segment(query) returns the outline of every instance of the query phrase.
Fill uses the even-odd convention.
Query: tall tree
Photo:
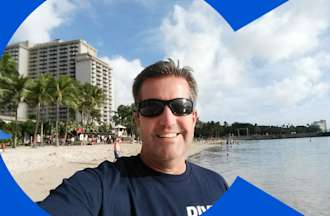
[[[52,76],[48,74],[45,74],[41,75],[36,79],[32,82],[29,88],[29,93],[27,97],[27,102],[30,106],[35,108],[36,114],[36,123],[34,135],[34,139],[33,146],[37,145],[36,144],[37,139],[37,135],[39,128],[39,123],[40,125],[40,137],[41,145],[43,145],[44,121],[43,123],[44,117],[43,119],[42,111],[46,105],[50,103],[52,98],[51,97],[51,93],[49,89],[51,80],[52,80]]]
[[[81,120],[83,125],[85,126],[90,123],[94,121],[92,120],[100,117],[100,111],[104,101],[106,97],[105,96],[104,92],[99,88],[88,83],[87,83],[80,85],[79,92],[79,110],[81,114]]]
[[[63,105],[67,107],[65,127],[64,138],[65,142],[67,140],[68,130],[68,129],[72,129],[72,126],[76,124],[74,124],[70,123],[71,118],[70,114],[75,112],[78,111],[79,102],[78,93],[80,84],[79,81],[73,79],[72,88],[73,86],[72,91],[69,98],[63,101]]]
[[[15,115],[14,128],[14,138],[13,147],[15,148],[17,144],[18,126],[17,121],[18,123],[18,108],[20,103],[25,102],[26,97],[28,92],[29,78],[19,74],[15,65],[9,55],[4,55],[1,60],[0,63],[0,106],[2,107],[7,106],[14,111]]]
[[[1,76],[4,76],[13,74],[13,72],[17,72],[17,67],[16,63],[11,57],[8,53],[6,53],[1,57],[0,62],[0,72]]]
[[[128,135],[132,136],[133,134],[137,135],[137,131],[136,126],[134,122],[133,117],[134,107],[135,109],[134,103],[130,105],[119,105],[117,109],[117,111],[113,118],[114,121],[116,125],[120,124],[126,127]]]
[[[76,100],[76,93],[75,82],[70,76],[64,75],[60,75],[52,80],[50,87],[52,94],[53,102],[56,106],[56,118],[55,133],[56,145],[59,146],[59,127],[60,107],[68,104]]]

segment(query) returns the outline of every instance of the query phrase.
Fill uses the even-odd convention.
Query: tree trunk
[[[90,123],[91,115],[92,114],[88,113],[87,118],[87,124],[89,127]]]
[[[65,129],[64,141],[66,144],[67,136],[67,131],[68,133],[67,129],[69,121],[70,115],[70,110],[71,109],[67,108],[67,114],[66,118]]]
[[[50,128],[48,129],[50,130],[48,135],[50,136],[49,139],[50,143],[49,141],[49,144],[53,145],[54,144],[53,141],[53,123],[50,118],[49,115],[49,111],[48,107],[45,113],[45,107],[43,107],[43,110],[45,114],[46,112],[46,117],[48,124]],[[48,141],[46,142],[48,143]]]
[[[57,103],[56,106],[56,125],[55,132],[56,146],[59,146],[59,103]]]
[[[18,106],[14,109],[16,110],[15,113],[15,122],[14,126],[15,124],[14,129],[14,139],[13,146],[11,147],[16,148],[17,144],[17,125],[18,113],[17,109],[18,111]]]
[[[44,144],[44,117],[45,109],[44,105],[41,106],[40,115],[40,121],[39,119],[40,123],[40,142],[41,140],[40,145],[43,146]]]
[[[35,147],[36,146],[37,138],[38,129],[40,120],[40,104],[39,102],[38,107],[36,113],[36,124],[35,128],[34,139],[32,143],[31,142],[32,147]]]
[[[84,126],[84,120],[83,122],[84,115],[84,111],[82,109],[81,114],[80,124],[83,126]]]
[[[44,138],[43,125],[43,119],[41,119],[41,123],[39,124],[41,124],[40,129],[40,145],[43,146],[44,144],[43,139],[44,141],[43,136]]]
[[[53,130],[53,121],[50,120],[48,116],[48,121],[50,128],[50,144],[52,144],[53,146],[54,142],[53,140],[55,139],[53,139],[54,135]]]

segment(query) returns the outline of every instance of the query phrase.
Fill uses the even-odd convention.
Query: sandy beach
[[[11,173],[17,182],[29,197],[34,201],[39,201],[46,197],[49,193],[50,189],[54,188],[61,183],[64,178],[67,178],[77,171],[89,167],[96,167],[97,165],[105,160],[114,161],[113,149],[113,145],[109,144],[100,144],[98,145],[74,146],[62,146],[58,147],[52,146],[46,146],[33,148],[29,147],[21,147],[14,149],[6,149],[5,152],[1,152],[1,155]],[[136,143],[132,144],[128,143],[123,143],[121,146],[122,155],[126,156],[135,155],[140,151],[141,145]],[[190,156],[212,146],[212,144],[208,144],[194,143],[189,147],[188,156]]]

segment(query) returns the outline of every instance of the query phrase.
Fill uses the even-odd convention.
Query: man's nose
[[[176,116],[174,115],[169,107],[170,106],[165,106],[164,110],[161,115],[160,117],[161,125],[167,126],[165,125],[171,125],[175,124],[176,120]]]

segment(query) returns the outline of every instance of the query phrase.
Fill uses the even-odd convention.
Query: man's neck
[[[145,165],[154,170],[158,172],[165,173],[165,174],[178,175],[183,174],[186,170],[186,164],[185,159],[182,159],[170,161],[164,161],[154,160],[150,157],[145,156],[142,152],[140,155],[140,157]]]

